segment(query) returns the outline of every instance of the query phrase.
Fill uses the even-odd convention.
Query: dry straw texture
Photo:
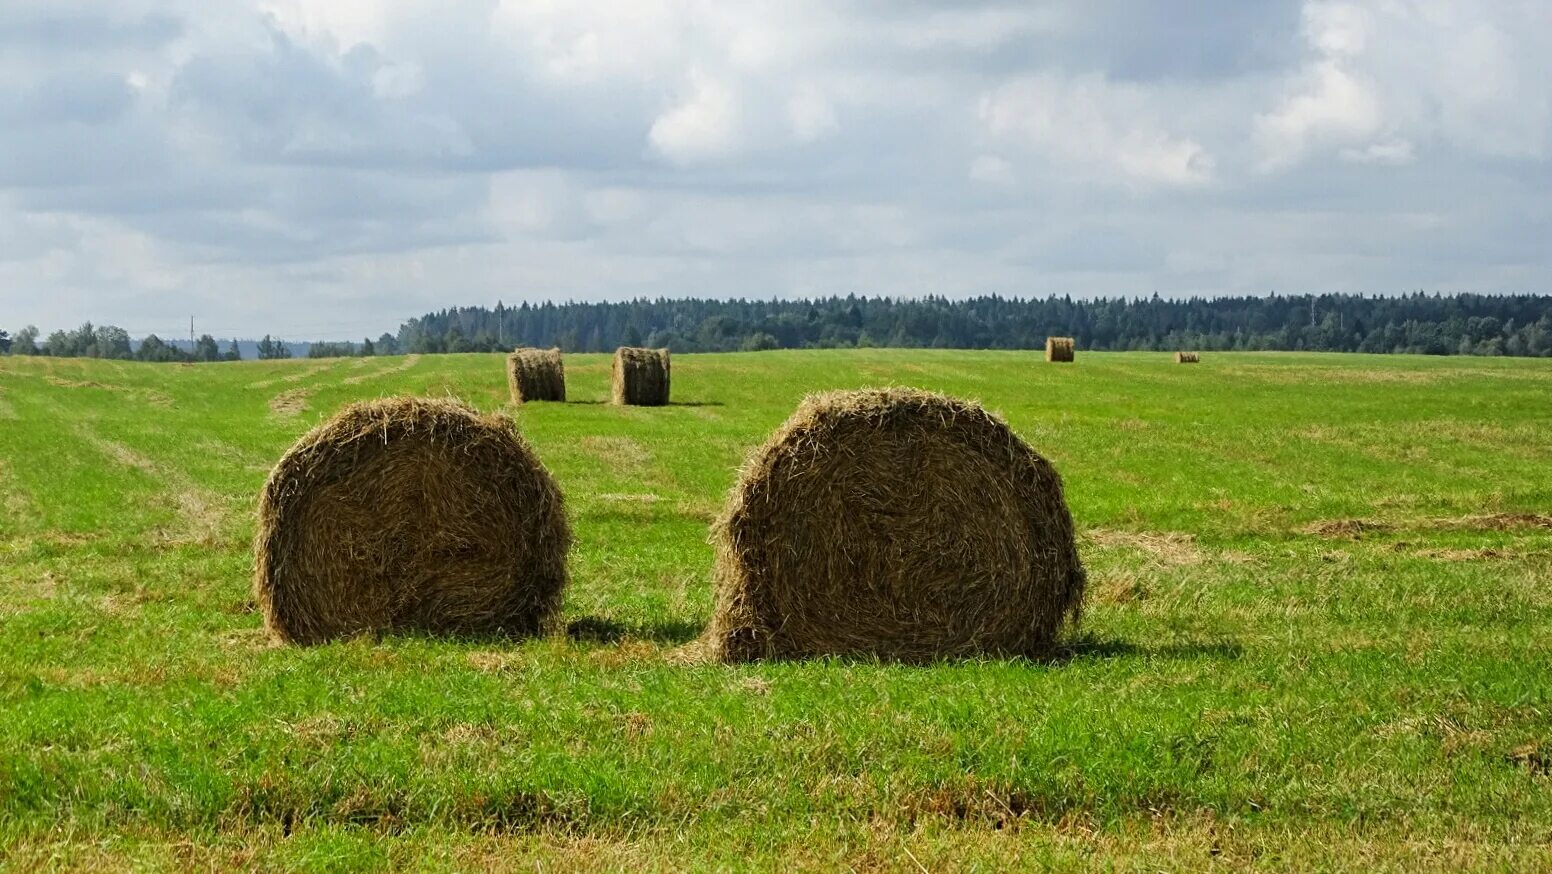
[[[612,371],[612,400],[614,404],[655,406],[668,404],[670,396],[670,357],[668,349],[649,349],[629,347],[620,347],[615,354]]]
[[[273,635],[290,642],[314,643],[367,631],[411,629],[450,634],[533,634],[542,630],[560,602],[571,536],[557,484],[505,416],[482,416],[457,401],[398,398],[353,404],[295,444],[273,469],[260,498],[255,595]]]
[[[1195,352],[1177,351],[1174,356],[1175,363],[1199,363],[1200,359],[1199,353]]]
[[[1046,344],[1045,357],[1047,362],[1074,362],[1075,350],[1075,342],[1073,338],[1067,337],[1048,337]]]
[[[507,361],[507,372],[512,403],[522,403],[530,401],[566,401],[564,367],[560,349],[519,348],[509,355]]]
[[[725,661],[860,653],[911,663],[974,654],[1040,655],[1049,651],[1065,621],[1078,619],[1085,582],[1058,473],[998,419],[974,404],[906,388],[811,395],[745,466],[715,529],[717,605],[705,645],[711,657]]]

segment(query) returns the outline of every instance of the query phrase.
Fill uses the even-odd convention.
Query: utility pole
[[[190,328],[189,339],[192,347],[195,341],[195,336],[194,317],[191,313],[190,320]]]

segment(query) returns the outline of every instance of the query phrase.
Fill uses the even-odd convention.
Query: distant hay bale
[[[547,470],[505,416],[485,416],[453,400],[397,398],[353,404],[299,440],[275,466],[260,496],[254,592],[272,634],[289,642],[309,644],[369,631],[415,629],[434,633],[531,634],[541,631],[558,606],[566,578],[566,555],[572,540],[560,492]]]
[[[1193,363],[1199,363],[1200,357],[1198,352],[1177,351],[1174,356],[1174,360],[1176,364]]]
[[[1073,362],[1075,355],[1075,342],[1073,338],[1067,337],[1048,337],[1046,342],[1045,357],[1046,362]]]
[[[911,662],[974,654],[1037,655],[1049,652],[1065,621],[1077,623],[1085,582],[1058,473],[996,417],[972,403],[911,389],[882,389],[812,395],[747,462],[712,533],[716,549],[716,607],[704,645],[706,654],[723,662],[855,653]]]
[[[619,347],[615,355],[612,370],[612,399],[614,404],[654,406],[668,404],[670,396],[670,354],[668,349],[649,349],[629,347]]]
[[[511,401],[518,404],[531,401],[555,401],[564,402],[566,398],[563,360],[559,349],[518,348],[507,358],[507,370]]]

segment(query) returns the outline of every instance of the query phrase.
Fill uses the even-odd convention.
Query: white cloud
[[[498,299],[672,294],[1257,292],[1311,288],[1520,290],[1552,288],[1552,205],[1552,5],[1542,2],[1208,0],[1202,4],[961,2],[605,0],[8,0],[0,28],[0,305],[5,319],[59,327],[89,318],[126,324],[195,312],[211,326],[327,337],[277,313],[303,312],[320,327],[376,319],[374,334],[426,309]]]
[[[1047,74],[1016,79],[980,97],[979,119],[993,137],[1027,146],[1032,160],[1054,161],[1090,174],[1143,185],[1192,186],[1211,181],[1215,161],[1197,141],[1167,132],[1155,109],[1155,95],[1138,86],[1113,83],[1098,75],[1075,77]]]
[[[672,163],[684,165],[727,157],[738,145],[738,108],[732,88],[699,70],[690,72],[688,98],[653,120],[648,137],[653,148]]]
[[[1253,131],[1264,170],[1286,170],[1312,156],[1332,152],[1351,162],[1394,165],[1412,161],[1420,149],[1439,146],[1500,157],[1544,159],[1552,147],[1552,55],[1546,46],[1552,30],[1552,6],[1536,3],[1501,2],[1469,4],[1430,0],[1397,0],[1368,4],[1312,0],[1304,5],[1302,36],[1308,55],[1302,68],[1290,76],[1276,107],[1257,115]]]

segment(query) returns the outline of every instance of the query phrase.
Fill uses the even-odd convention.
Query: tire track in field
[[[85,421],[73,423],[73,430],[86,443],[120,466],[139,471],[163,483],[163,491],[172,497],[180,519],[179,531],[163,540],[170,545],[193,544],[211,548],[230,546],[230,539],[225,535],[230,514],[222,497],[200,485],[184,471],[158,463],[129,446],[100,435]]]
[[[296,383],[339,366],[346,359],[331,359],[315,365],[311,365],[292,373],[286,373],[247,384],[246,389],[265,389],[280,383]]]
[[[418,354],[410,354],[399,365],[370,373],[348,377],[341,382],[345,385],[356,385],[370,380],[402,373],[415,367],[422,357]]]

